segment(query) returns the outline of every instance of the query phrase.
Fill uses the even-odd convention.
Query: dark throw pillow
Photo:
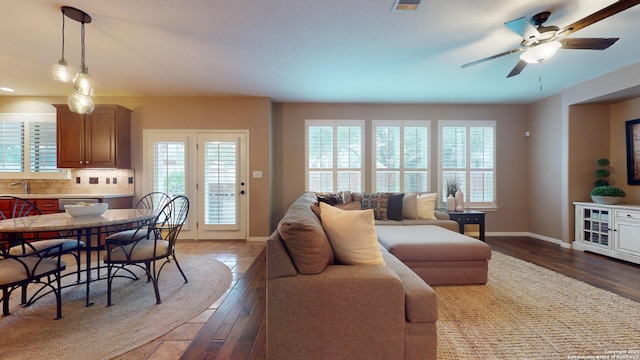
[[[404,194],[390,194],[388,200],[388,205],[387,214],[389,220],[395,220],[399,221],[403,219],[403,200]]]

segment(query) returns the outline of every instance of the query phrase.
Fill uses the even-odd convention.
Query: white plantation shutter
[[[375,182],[374,189],[378,192],[394,192],[427,191],[429,186],[428,177],[429,121],[389,121],[377,120],[372,122],[375,141],[373,150],[375,161],[373,178]]]
[[[465,206],[475,208],[496,208],[495,188],[495,130],[496,126],[495,121],[439,121],[441,170],[440,179],[443,190],[448,179],[456,178],[460,184],[465,197]],[[443,200],[447,193],[441,191]]]
[[[158,141],[153,143],[153,191],[163,192],[172,197],[186,194],[186,185],[185,181],[186,167],[186,143],[181,141]]]
[[[205,187],[204,212],[205,224],[235,224],[237,215],[236,206],[236,186],[237,150],[235,142],[206,142],[204,152],[204,167],[205,171],[204,176]]]
[[[340,120],[331,121],[321,120],[306,120],[306,161],[307,191],[334,192],[346,190],[361,191],[362,185],[363,158],[362,153],[363,145],[364,121]]]
[[[0,165],[3,172],[24,172],[24,121],[7,120],[0,122]]]
[[[24,113],[10,114],[0,114],[0,172],[3,178],[30,179],[41,178],[56,179],[67,178],[69,171],[57,168],[56,118],[56,114],[28,114]]]
[[[56,122],[54,118],[50,120],[34,121],[29,124],[29,163],[31,172],[57,172],[61,171],[57,167]]]

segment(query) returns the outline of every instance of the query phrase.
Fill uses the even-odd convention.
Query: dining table
[[[100,280],[100,244],[94,249],[90,246],[93,235],[105,236],[110,233],[141,224],[146,224],[157,216],[158,211],[147,209],[110,209],[99,215],[73,217],[65,212],[13,218],[0,221],[0,233],[5,234],[7,238],[13,238],[27,241],[20,234],[28,233],[61,232],[67,232],[72,235],[66,237],[75,237],[79,242],[83,240],[85,245],[83,248],[86,258],[85,264],[86,306],[94,305],[90,300],[90,283],[94,280]],[[97,260],[93,265],[91,258],[92,250],[98,250]],[[92,279],[91,271],[97,269],[96,279]],[[28,241],[37,241],[37,239],[28,239]]]

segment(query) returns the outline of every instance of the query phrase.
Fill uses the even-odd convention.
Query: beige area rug
[[[209,307],[227,290],[232,280],[231,270],[222,263],[203,254],[196,254],[183,252],[178,254],[178,259],[189,280],[186,284],[174,263],[166,264],[159,279],[162,303],[157,306],[152,284],[146,282],[145,278],[136,281],[121,279],[114,280],[113,306],[106,308],[106,279],[91,283],[91,299],[95,305],[85,308],[85,285],[75,286],[63,290],[63,318],[55,321],[55,297],[51,294],[39,300],[30,307],[22,308],[18,305],[19,291],[12,295],[12,314],[7,317],[0,317],[0,359],[108,359],[134,349],[159,337],[196,316]]]
[[[489,267],[489,279],[487,284],[482,286],[448,286],[434,287],[437,294],[439,307],[438,334],[438,359],[584,359],[607,358],[614,359],[616,355],[629,355],[624,359],[640,359],[640,303],[625,298],[563,275],[494,251]]]

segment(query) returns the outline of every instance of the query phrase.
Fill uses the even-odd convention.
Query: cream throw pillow
[[[377,234],[375,228],[373,210],[369,209],[365,210],[343,210],[324,203],[320,203],[321,215],[321,222],[333,249],[335,257],[340,263],[348,265],[385,265],[382,257],[377,240]]]
[[[438,194],[436,193],[430,193],[417,196],[417,213],[418,219],[436,220],[434,212],[437,198]]]
[[[405,193],[403,199],[403,208],[402,210],[403,214],[403,218],[410,219],[414,220],[418,218],[417,213],[417,193]]]

